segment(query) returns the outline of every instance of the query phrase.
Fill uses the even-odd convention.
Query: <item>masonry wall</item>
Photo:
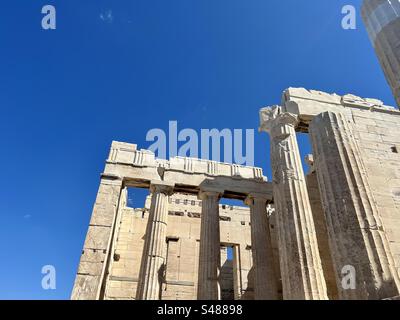
[[[167,259],[164,282],[161,295],[163,300],[189,300],[197,298],[197,283],[199,250],[201,201],[194,196],[175,194],[169,198],[169,210],[167,234]],[[254,285],[252,275],[251,237],[250,230],[250,213],[248,208],[224,205],[220,205],[221,259],[222,271],[221,275],[222,297],[226,299],[253,299]],[[150,203],[149,196],[143,209],[121,208],[119,222],[115,236],[114,249],[106,280],[105,299],[135,299],[144,242],[144,238]],[[228,259],[227,252],[227,247],[232,247],[232,259]]]
[[[382,224],[383,229],[390,244],[390,249],[396,265],[397,270],[400,271],[400,152],[400,115],[391,113],[376,112],[354,109],[351,117],[354,122],[355,138],[365,167],[368,181],[373,193],[373,197],[377,205]]]

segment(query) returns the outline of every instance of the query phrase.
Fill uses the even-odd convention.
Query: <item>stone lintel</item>
[[[244,178],[238,179],[234,179],[228,176],[218,176],[211,178],[204,174],[189,173],[183,172],[173,172],[166,170],[164,177],[164,181],[175,181],[175,190],[183,193],[196,194],[204,187],[211,186],[224,191],[224,197],[234,199],[243,200],[248,193],[255,192],[265,193],[267,197],[272,200],[272,182]],[[114,163],[106,165],[106,174],[122,177],[125,186],[129,187],[146,188],[150,188],[151,181],[158,180],[159,176],[155,168],[149,167],[139,168],[123,164],[118,164]]]
[[[249,194],[248,197],[250,197],[254,199],[262,199],[267,201],[271,201],[270,196],[269,198],[268,194],[264,193],[259,193],[253,192]]]
[[[180,192],[194,194],[198,194],[199,190],[207,186],[212,186],[224,191],[224,197],[234,199],[243,200],[248,193],[260,190],[265,193],[272,200],[272,183],[269,183],[263,173],[261,168],[242,166],[205,160],[190,158],[175,157],[168,160],[157,159],[154,154],[148,150],[138,150],[136,145],[126,144],[119,142],[114,142],[110,151],[110,155],[105,167],[102,177],[111,184],[113,180],[123,180],[124,185],[128,187],[150,188],[153,181],[157,180],[166,183],[170,181],[175,183],[174,190]],[[162,175],[160,175],[160,167],[162,167]]]
[[[328,111],[342,113],[351,113],[353,109],[369,110],[370,112],[387,113],[400,116],[400,111],[397,109],[389,106],[385,106],[383,102],[377,99],[363,98],[349,94],[342,96],[335,94],[331,94],[314,90],[309,90],[302,88],[290,88],[284,91],[281,104],[284,112],[285,111],[299,116],[299,126],[304,127],[305,130],[297,130],[300,131],[307,131],[307,127],[314,117],[319,114]]]
[[[106,172],[113,169],[113,165],[123,165],[141,170],[153,170],[159,176],[161,170],[163,174],[171,173],[172,175],[180,173],[203,175],[210,177],[221,177],[221,176],[238,179],[261,181],[267,181],[267,177],[263,176],[262,169],[258,167],[239,165],[195,158],[181,157],[172,157],[168,160],[156,158],[154,153],[148,150],[124,147],[123,143],[111,146],[110,154],[106,163]]]
[[[119,176],[114,174],[106,173],[102,173],[101,176],[102,179],[114,181],[117,180],[121,180],[123,179]]]

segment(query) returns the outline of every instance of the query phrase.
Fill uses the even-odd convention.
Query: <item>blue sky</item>
[[[0,185],[0,299],[69,299],[99,180],[111,141],[116,140],[136,143],[143,149],[151,144],[145,141],[147,131],[153,128],[168,129],[168,121],[177,120],[180,129],[222,128],[257,128],[259,107],[280,103],[281,92],[288,87],[303,87],[341,94],[349,93],[381,99],[391,106],[394,102],[359,17],[356,30],[342,30],[341,25],[341,8],[346,4],[352,4],[359,8],[361,1],[342,0],[251,0],[118,0],[54,0],[38,1],[13,0],[2,3],[0,25],[0,129],[2,181]],[[269,176],[268,135],[255,133],[255,165],[263,167]],[[47,4],[53,4],[57,10],[57,30],[45,31],[41,28],[41,7]],[[55,265],[57,272],[57,290],[41,289],[41,267],[48,264]],[[303,154],[308,152],[308,146],[301,137]]]

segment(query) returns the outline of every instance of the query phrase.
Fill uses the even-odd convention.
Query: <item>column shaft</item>
[[[327,222],[330,246],[332,250],[332,258],[337,279],[338,290],[340,299],[379,299],[392,297],[399,294],[399,280],[390,251],[388,242],[384,233],[362,161],[350,125],[342,114],[327,112],[316,116],[309,127],[313,145],[315,165]],[[356,285],[354,289],[342,285],[344,275],[342,273],[343,267],[354,267]]]
[[[275,275],[271,238],[266,208],[268,200],[251,195],[245,201],[250,208],[251,228],[251,240],[253,263],[254,272],[255,300],[278,300],[277,283],[277,279]]]
[[[262,124],[261,129],[269,132],[271,139],[271,150],[273,177],[273,185],[274,201],[277,213],[281,271],[284,299],[303,299],[310,300],[327,299],[326,287],[318,247],[314,223],[298,146],[295,129],[297,119],[294,115],[287,113],[282,113],[280,107],[263,109],[261,114]]]
[[[219,200],[220,194],[215,192],[201,192],[199,196],[202,201],[201,226],[200,240],[198,286],[198,300],[219,300],[221,296],[219,281],[219,277],[221,268],[220,249],[220,236],[219,213]]]
[[[168,197],[172,192],[173,188],[169,185],[161,184],[152,184],[151,188],[152,194],[150,212],[147,225],[145,242],[143,252],[137,292],[137,300],[161,300],[161,288],[165,275],[166,249],[166,240],[168,209]]]

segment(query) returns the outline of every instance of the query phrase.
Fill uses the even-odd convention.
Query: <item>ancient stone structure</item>
[[[269,224],[267,214],[267,204],[273,200],[272,186],[263,175],[262,169],[188,158],[173,158],[168,161],[156,159],[153,153],[146,150],[137,150],[136,145],[117,142],[113,142],[102,178],[72,295],[73,299],[259,299],[267,298],[277,299],[281,296],[276,242],[272,243],[274,236],[274,226]],[[151,193],[143,209],[127,208],[127,187],[148,188]],[[221,198],[240,200],[247,203],[251,199],[251,216],[249,208],[227,206],[219,203]],[[260,277],[264,272],[259,270],[267,270],[268,277]],[[252,240],[257,245],[253,254]],[[251,227],[251,220],[260,225]],[[231,254],[228,260],[228,247]]]
[[[175,157],[168,161],[156,159],[152,152],[137,149],[133,144],[113,142],[100,185],[72,294],[72,299],[161,299],[166,300],[199,299],[219,300],[232,299],[289,299],[312,300],[335,299],[396,299],[400,294],[400,111],[377,100],[290,88],[285,91],[280,106],[263,108],[260,112],[260,130],[269,133],[271,149],[272,181],[267,181],[260,169],[196,159]],[[130,208],[127,204],[128,187],[150,189],[144,208]],[[301,160],[298,133],[309,135],[313,154]],[[223,198],[243,201],[243,207],[223,204]],[[310,168],[305,175],[306,162]]]
[[[322,268],[328,297],[332,299],[381,299],[399,296],[400,241],[399,190],[400,185],[399,172],[400,112],[396,109],[385,106],[381,101],[373,99],[364,99],[351,95],[340,96],[302,89],[289,89],[284,92],[281,106],[261,109],[261,129],[269,130],[272,141],[271,153],[273,170],[274,192],[274,204],[277,211],[277,219],[286,217],[285,200],[281,193],[292,198],[289,200],[290,208],[299,206],[298,192],[283,189],[284,179],[293,179],[300,185],[304,180],[301,174],[301,164],[296,160],[291,160],[287,154],[295,144],[291,140],[296,139],[293,131],[309,133],[312,143],[313,155],[308,157],[308,162],[312,167],[305,181],[307,189],[313,191],[308,194],[312,212],[308,217],[313,217],[312,228],[305,228],[315,234],[319,255],[312,253],[318,264],[313,268],[316,277]],[[292,236],[291,230],[287,228],[283,230],[284,235],[279,234],[279,250],[284,298],[291,285],[290,280],[297,276],[296,267],[286,268],[286,258],[284,254],[299,236],[303,234],[302,221],[296,224],[296,237]],[[282,123],[295,129],[291,131],[285,127],[276,133],[271,128],[271,123]],[[306,247],[310,243],[311,248],[315,245],[304,239],[300,242]],[[276,135],[280,140],[276,146],[273,139]],[[310,206],[304,203],[301,208],[310,210]],[[301,209],[295,209],[292,213],[301,214]],[[307,201],[305,195],[300,201]],[[292,239],[289,243],[284,241],[288,238]],[[279,156],[280,152],[286,156]]]
[[[385,75],[395,97],[397,103],[400,107],[400,0],[364,0],[362,7],[362,17],[375,51]]]

